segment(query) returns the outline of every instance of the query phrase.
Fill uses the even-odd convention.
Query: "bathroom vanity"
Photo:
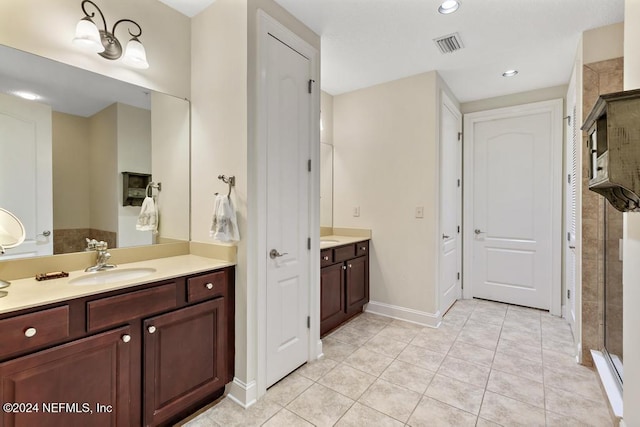
[[[156,266],[157,273],[147,276],[143,282],[111,285],[72,285],[74,273],[67,279],[56,279],[49,283],[26,279],[13,282],[10,294],[0,306],[0,375],[2,382],[0,394],[3,405],[1,426],[140,426],[169,425],[222,395],[226,384],[232,380],[234,367],[234,267],[229,263],[217,265],[209,260],[191,255],[187,255],[137,263],[146,266]],[[31,295],[46,298],[48,286],[51,303],[11,310],[11,304],[21,305]],[[75,290],[82,295],[74,298],[64,298]],[[192,271],[176,275],[180,269]]]
[[[369,240],[360,238],[347,238],[335,236],[329,236],[321,238],[321,247],[320,257],[321,273],[321,315],[320,334],[323,336],[362,311],[364,306],[369,300]]]

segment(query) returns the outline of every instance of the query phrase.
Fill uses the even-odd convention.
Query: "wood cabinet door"
[[[325,334],[337,326],[344,320],[345,314],[345,308],[344,299],[345,295],[344,286],[344,275],[343,270],[344,264],[333,264],[335,265],[321,268],[321,336]]]
[[[132,422],[130,417],[131,391],[130,359],[132,351],[131,329],[127,326],[25,356],[0,364],[0,399],[4,405],[15,403],[13,408],[3,406],[0,425],[4,427],[22,427],[45,426],[49,427],[128,426]]]
[[[216,299],[148,319],[143,322],[144,348],[144,371],[143,375],[144,387],[144,425],[151,426],[163,424],[191,406],[195,405],[225,387],[226,378],[227,319],[225,315],[225,298],[221,297]]]
[[[346,272],[346,313],[349,314],[355,312],[360,311],[362,306],[369,301],[369,287],[368,266],[367,257],[365,256],[361,256],[345,262],[347,267]]]

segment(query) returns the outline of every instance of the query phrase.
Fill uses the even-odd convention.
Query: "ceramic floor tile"
[[[340,364],[331,371],[321,378],[318,382],[323,385],[356,401],[364,392],[376,379],[376,377],[368,374],[344,364]]]
[[[322,339],[323,345],[323,349],[324,357],[335,360],[339,362],[345,359],[351,354],[358,349],[358,346],[342,342],[337,340],[330,337]]]
[[[584,427],[588,426],[588,424],[570,417],[565,416],[547,411],[546,414],[546,423],[547,427]]]
[[[416,329],[411,329],[400,326],[393,324],[389,324],[375,336],[384,338],[393,339],[400,342],[409,343],[420,331]]]
[[[543,381],[543,376],[542,361],[533,361],[524,359],[518,356],[504,353],[496,353],[493,364],[492,369],[501,371],[533,380],[542,383]]]
[[[417,346],[429,349],[436,352],[446,354],[454,343],[457,333],[452,333],[448,330],[442,329],[431,330],[427,329],[417,334],[415,338],[411,342],[411,344]]]
[[[407,346],[407,342],[398,341],[392,338],[388,338],[382,337],[378,334],[372,338],[363,345],[363,347],[374,352],[393,358],[397,357],[398,354]]]
[[[449,426],[453,427],[476,426],[477,416],[428,397],[423,397],[407,422],[408,425],[414,427],[444,427]]]
[[[476,422],[476,427],[504,427],[501,425],[484,419],[479,417],[477,423]]]
[[[353,405],[354,401],[330,389],[319,384],[315,384],[305,391],[285,408],[318,427],[334,425],[342,416]]]
[[[421,394],[425,391],[427,387],[436,373],[396,359],[380,376],[380,378],[397,385],[399,385]]]
[[[509,340],[531,346],[541,347],[541,337],[539,332],[527,331],[522,329],[510,328],[504,328],[500,336],[501,339]]]
[[[265,427],[313,427],[313,425],[302,418],[291,412],[286,409],[282,409],[272,417],[265,423],[262,425]]]
[[[264,398],[280,405],[285,406],[313,384],[313,381],[297,372],[293,372],[283,379],[268,389],[268,391]]]
[[[608,409],[604,401],[597,401],[589,400],[574,393],[546,386],[545,389],[545,404],[548,411],[576,419],[588,425],[607,426],[612,426],[612,421]]]
[[[221,401],[215,406],[210,409],[207,413],[208,418],[221,426],[228,427],[237,427],[260,426],[275,414],[283,408],[279,405],[265,399],[260,400],[246,410],[239,405],[227,398]]]
[[[499,371],[492,370],[487,386],[487,390],[542,408],[544,408],[544,389],[543,384],[529,379]]]
[[[393,362],[393,358],[374,352],[363,347],[357,350],[344,360],[344,363],[354,368],[377,377]]]
[[[448,327],[454,329],[460,330],[464,325],[468,319],[468,315],[452,313],[448,313],[448,314],[444,316],[441,323],[441,327]]]
[[[425,395],[463,410],[477,415],[481,405],[484,389],[447,377],[440,375],[436,375],[427,389]]]
[[[296,372],[314,381],[316,381],[324,375],[335,367],[339,362],[332,359],[326,357],[322,357],[322,358],[312,362],[308,362],[304,365],[296,370]]]
[[[448,354],[459,359],[489,367],[492,365],[495,352],[491,350],[480,347],[461,341],[456,341],[450,349]]]
[[[415,365],[433,372],[437,371],[442,361],[444,360],[445,354],[434,352],[424,348],[411,345],[408,345],[403,352],[398,355],[397,360],[398,360]]]
[[[210,418],[210,413],[204,413],[188,421],[184,421],[180,423],[176,424],[176,426],[185,427],[222,427]]]
[[[383,413],[402,422],[406,422],[421,398],[420,394],[415,392],[391,383],[384,380],[378,379],[364,394],[359,400],[360,403]]]
[[[335,427],[361,427],[365,426],[388,427],[403,427],[403,423],[369,407],[356,402],[338,422]]]
[[[539,318],[538,319],[534,319],[517,315],[513,315],[511,316],[507,315],[503,324],[503,328],[508,328],[521,329],[535,331],[541,334],[542,332],[541,322]]]
[[[474,364],[448,355],[443,361],[437,373],[455,379],[483,388],[486,386],[490,371],[489,367]]]
[[[598,401],[605,398],[600,385],[600,381],[595,372],[586,367],[577,365],[557,370],[549,368],[544,369],[544,376],[545,386],[554,387],[568,391],[572,391],[586,398]]]
[[[479,311],[475,310],[470,316],[468,320],[476,322],[492,324],[501,325],[503,324],[505,318],[503,313],[497,313],[485,311]]]
[[[496,350],[497,353],[504,353],[519,357],[536,362],[542,362],[542,348],[539,344],[536,346],[525,344],[521,342],[509,340],[501,337],[498,343]]]
[[[328,336],[334,339],[346,343],[358,346],[360,346],[367,342],[371,337],[370,335],[362,335],[359,330],[353,327],[346,325],[346,326],[338,329]]]
[[[569,355],[576,356],[576,350],[573,342],[565,341],[560,341],[549,338],[542,338],[542,348],[564,353]]]
[[[352,321],[346,324],[355,330],[359,333],[365,336],[372,336],[378,333],[390,323],[379,320],[373,319],[369,317],[364,317],[360,316]]]
[[[538,426],[544,427],[546,424],[545,410],[525,403],[488,391],[485,394],[480,412],[480,417],[506,426],[525,426],[529,427]]]
[[[556,370],[562,370],[566,368],[572,368],[576,366],[579,366],[576,360],[576,357],[565,353],[552,350],[548,349],[543,349],[543,368],[550,368]],[[590,369],[585,367],[584,367],[586,369]]]

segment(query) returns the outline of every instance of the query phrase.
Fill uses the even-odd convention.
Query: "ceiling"
[[[438,71],[461,102],[470,101],[568,83],[579,38],[582,31],[624,21],[624,0],[462,0],[458,11],[449,15],[440,15],[437,10],[441,0],[274,0],[322,37],[322,89],[334,95],[433,70]],[[464,50],[441,55],[432,39],[458,31],[464,45]],[[160,0],[192,17],[215,0]],[[518,69],[520,74],[511,78],[502,78],[502,72],[508,69]]]

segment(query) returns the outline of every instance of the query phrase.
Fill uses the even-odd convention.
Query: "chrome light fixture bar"
[[[98,6],[90,0],[82,0],[81,7],[85,15],[78,23],[76,27],[76,33],[72,43],[90,52],[97,53],[105,59],[115,60],[121,57],[124,63],[135,68],[143,69],[147,69],[149,65],[146,58],[146,52],[142,44],[138,38],[142,35],[142,30],[139,24],[130,19],[120,19],[113,26],[111,32],[108,31],[106,21],[104,15]],[[115,35],[115,32],[118,25],[124,22],[128,22],[137,28],[137,31],[132,32],[132,26],[128,26],[128,33],[132,37],[127,44],[123,54],[123,50],[122,45]],[[86,9],[87,2],[93,6],[99,13],[103,23],[103,29],[99,30],[93,20],[95,16],[95,12],[89,14]]]

